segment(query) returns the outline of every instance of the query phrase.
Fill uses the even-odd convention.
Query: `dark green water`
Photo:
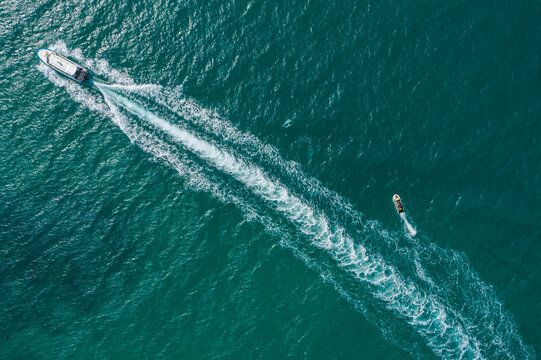
[[[20,1],[0,3],[0,145],[0,359],[456,359],[534,359],[541,348],[541,141],[541,4],[537,1],[424,2],[419,3],[343,1],[103,2]],[[98,79],[91,90],[56,74],[38,61],[36,50],[43,47],[55,50],[90,68]],[[400,193],[408,219],[399,218],[390,199]]]

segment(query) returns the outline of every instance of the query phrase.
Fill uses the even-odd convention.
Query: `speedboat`
[[[92,84],[92,80],[90,76],[89,71],[63,56],[54,51],[47,49],[42,48],[37,51],[37,56],[42,62],[56,71],[81,84],[90,85]]]
[[[404,212],[404,210],[402,202],[399,196],[400,195],[395,194],[394,196],[393,194],[393,202],[397,211],[399,214]]]

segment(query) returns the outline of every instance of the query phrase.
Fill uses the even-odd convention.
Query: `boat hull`
[[[37,55],[40,60],[46,65],[63,75],[81,84],[90,85],[92,84],[92,80],[88,71],[79,65],[70,60],[54,51],[48,49],[42,48],[37,51]]]

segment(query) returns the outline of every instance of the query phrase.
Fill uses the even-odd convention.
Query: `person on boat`
[[[81,69],[79,76],[79,80],[82,81],[84,81],[86,78],[86,71],[83,69]]]
[[[84,81],[89,79],[88,74],[85,69],[80,68],[79,67],[75,73],[75,76],[76,80],[80,81]]]

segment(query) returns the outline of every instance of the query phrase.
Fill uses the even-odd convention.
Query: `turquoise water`
[[[84,3],[26,1],[0,6],[1,71],[0,246],[0,358],[13,359],[177,359],[534,359],[541,348],[541,262],[540,163],[541,5],[537,2],[433,2],[421,4],[354,2],[116,2]],[[92,89],[78,85],[40,64],[34,52],[41,47],[53,49],[93,70],[97,81]],[[407,216],[399,218],[390,199],[397,192],[403,199]]]

